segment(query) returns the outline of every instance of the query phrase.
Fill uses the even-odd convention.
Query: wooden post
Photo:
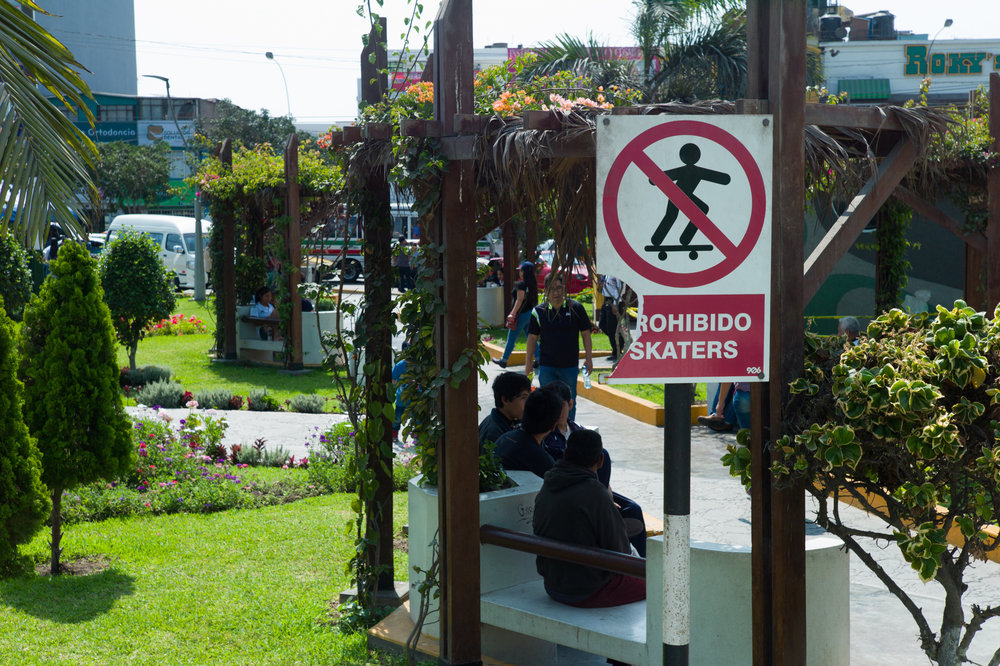
[[[237,356],[236,332],[235,269],[234,259],[235,253],[235,221],[232,210],[227,210],[220,221],[223,227],[222,250],[222,289],[224,301],[224,340],[223,359],[228,360],[235,360]],[[219,158],[228,170],[232,170],[232,145],[230,139],[226,139],[223,143],[219,152]]]
[[[988,191],[987,245],[986,255],[987,277],[985,310],[990,315],[1000,302],[1000,169],[994,168],[989,171],[987,183]],[[995,153],[1000,152],[1000,74],[993,72],[989,78],[989,112],[990,134],[994,137],[992,149]]]
[[[481,664],[480,595],[479,566],[480,561],[478,482],[478,424],[477,375],[473,370],[463,380],[442,390],[441,410],[445,433],[438,450],[441,607],[440,659],[445,664]],[[452,160],[444,177],[440,223],[435,225],[435,242],[443,246],[443,287],[440,294],[447,310],[437,323],[441,367],[452,368],[462,354],[477,347],[475,273],[474,177],[473,164],[467,160]],[[434,52],[435,115],[445,137],[455,135],[455,114],[473,112],[472,0],[443,0],[434,27]]]
[[[367,341],[365,345],[365,359],[367,363],[378,361],[378,372],[365,374],[366,394],[373,396],[392,384],[391,374],[392,364],[391,332],[393,328],[391,247],[392,225],[390,206],[390,192],[385,165],[380,165],[368,174],[365,185],[371,203],[362,218],[365,262],[365,297],[362,319]],[[392,477],[392,462],[381,453],[392,449],[392,424],[381,409],[375,409],[380,401],[369,402],[366,419],[381,420],[383,426],[381,440],[369,442],[369,468],[374,474],[377,487],[365,510],[371,518],[365,529],[370,545],[366,554],[367,566],[382,568],[376,585],[379,592],[394,591]],[[367,45],[361,56],[362,99],[371,104],[379,103],[388,89],[386,41],[387,20],[381,17],[370,33]],[[375,63],[371,62],[368,55],[375,52]]]
[[[517,268],[520,263],[520,259],[518,255],[517,240],[515,234],[515,225],[513,217],[513,207],[506,201],[498,205],[498,212],[501,222],[500,228],[502,236],[504,265],[503,269],[504,309],[504,315],[510,312],[513,306],[512,290],[517,280]]]
[[[301,241],[298,175],[298,136],[292,133],[287,140],[284,152],[285,178],[285,214],[289,219],[285,234],[285,239],[288,261],[285,270],[289,296],[292,306],[291,318],[287,332],[293,348],[291,359],[286,359],[286,368],[297,370],[303,368],[302,335],[302,318],[301,297],[299,292],[301,257]]]
[[[805,610],[805,505],[803,488],[777,490],[770,485],[769,454],[763,446],[782,434],[783,412],[789,381],[801,373],[803,360],[803,245],[804,171],[805,4],[797,0],[749,0],[748,9],[748,98],[766,99],[775,124],[774,165],[772,194],[773,246],[770,382],[752,390],[752,536],[754,664],[804,664],[806,659]]]

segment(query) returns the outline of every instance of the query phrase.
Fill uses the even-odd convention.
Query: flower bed
[[[158,322],[150,324],[145,330],[145,336],[169,335],[202,334],[208,333],[209,331],[204,321],[193,315],[186,317],[181,314],[174,314],[169,318],[163,319]]]

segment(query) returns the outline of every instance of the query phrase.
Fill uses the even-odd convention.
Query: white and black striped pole
[[[664,517],[663,598],[663,666],[686,666],[689,662],[690,625],[690,519],[691,385],[686,383],[664,385]]]

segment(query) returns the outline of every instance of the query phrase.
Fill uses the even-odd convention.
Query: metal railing
[[[480,527],[480,543],[493,545],[582,565],[589,566],[616,573],[646,579],[646,563],[644,559],[621,553],[593,547],[585,547],[491,525],[485,524]]]

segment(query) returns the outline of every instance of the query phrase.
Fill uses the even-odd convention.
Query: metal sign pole
[[[664,389],[664,483],[663,632],[663,666],[687,666],[689,660],[690,622],[690,464],[691,438],[690,411],[692,398],[690,384],[666,384]]]

